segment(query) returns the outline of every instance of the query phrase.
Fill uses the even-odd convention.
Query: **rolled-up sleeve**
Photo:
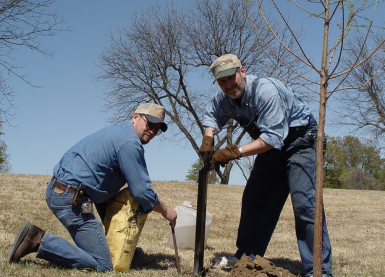
[[[229,118],[229,117],[224,111],[226,110],[225,105],[227,105],[226,101],[224,101],[224,95],[219,90],[214,97],[212,101],[210,101],[206,107],[206,111],[205,111],[203,119],[202,124],[205,127],[211,127],[215,129],[220,129],[225,125]]]
[[[257,94],[256,103],[259,116],[257,123],[257,127],[260,128],[261,132],[260,138],[265,142],[275,148],[279,150],[282,148],[284,140],[288,134],[289,126],[285,106],[275,86],[271,84],[266,83],[259,86]]]
[[[128,141],[119,149],[118,154],[118,158],[119,166],[126,181],[133,197],[139,204],[139,214],[146,214],[152,211],[153,207],[160,202],[157,194],[151,186],[151,181],[147,169],[146,163],[144,157],[144,150],[142,146],[138,142],[134,141]]]

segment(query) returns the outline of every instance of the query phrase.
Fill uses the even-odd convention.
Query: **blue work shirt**
[[[157,194],[152,188],[144,157],[144,148],[138,136],[133,127],[133,123],[129,120],[117,125],[106,127],[88,136],[76,144],[65,153],[58,164],[54,167],[53,174],[57,180],[69,185],[76,186],[79,184],[87,185],[86,192],[91,199],[96,203],[104,202],[116,194],[127,183],[133,197],[139,204],[139,214],[149,213],[159,202]]]
[[[279,80],[271,78],[259,78],[247,74],[245,91],[239,106],[235,100],[228,96],[220,90],[216,94],[213,99],[207,106],[203,121],[203,126],[221,130],[228,120],[232,118],[239,122],[242,127],[246,126],[257,116],[255,124],[261,133],[260,138],[266,143],[279,150],[282,148],[284,139],[288,136],[289,127],[307,126],[312,115],[308,106],[305,101],[298,97],[292,90]]]

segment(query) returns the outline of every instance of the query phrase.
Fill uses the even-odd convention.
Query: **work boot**
[[[8,261],[9,263],[14,262],[19,262],[21,258],[29,254],[37,251],[44,236],[46,232],[34,225],[27,221],[25,221],[22,227],[21,227],[9,252]]]
[[[143,256],[144,254],[144,252],[142,248],[140,247],[136,247],[133,258],[137,258]]]

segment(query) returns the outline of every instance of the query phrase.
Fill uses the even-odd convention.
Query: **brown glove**
[[[212,158],[212,167],[215,168],[216,168],[218,164],[222,166],[223,167],[231,160],[237,159],[241,157],[241,154],[237,145],[232,145],[232,146],[221,149],[215,152]]]
[[[215,151],[214,150],[214,137],[212,137],[204,135],[202,140],[202,144],[199,149],[199,152],[202,157],[205,158],[209,156],[209,157],[213,155]]]

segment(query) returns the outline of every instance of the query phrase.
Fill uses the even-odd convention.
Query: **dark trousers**
[[[315,130],[309,131],[298,128],[290,131],[286,145],[282,151],[273,149],[257,156],[254,166],[243,193],[241,217],[238,232],[236,257],[240,258],[243,254],[253,257],[257,255],[263,256],[273,233],[283,207],[290,193],[294,212],[296,233],[299,250],[306,277],[312,273],[313,264],[314,219],[315,213],[315,157],[316,145],[313,134]],[[331,247],[326,225],[325,215],[323,218],[323,272],[332,276],[332,260]]]

